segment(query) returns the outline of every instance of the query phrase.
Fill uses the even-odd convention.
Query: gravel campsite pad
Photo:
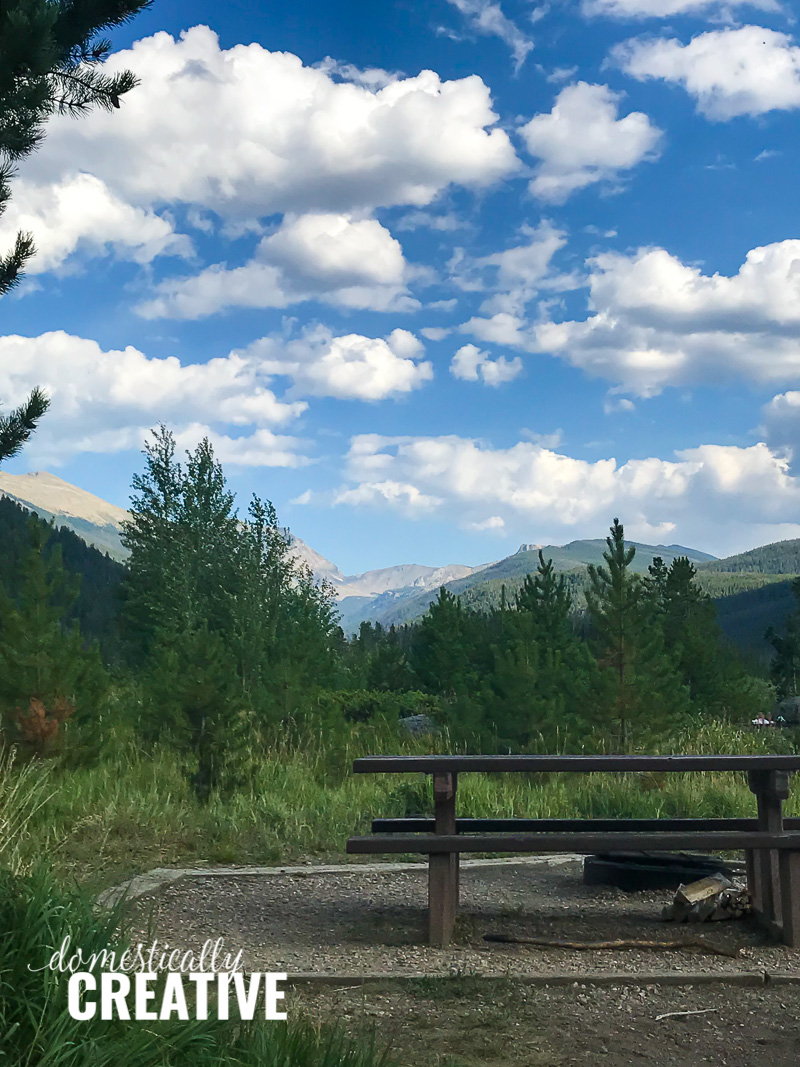
[[[612,888],[582,885],[580,859],[532,863],[514,862],[462,868],[461,905],[454,944],[447,950],[432,949],[426,945],[427,868],[378,871],[354,866],[345,872],[305,870],[295,873],[211,876],[205,873],[177,880],[136,904],[142,936],[149,920],[153,936],[173,947],[200,948],[205,940],[223,937],[226,951],[243,950],[245,969],[324,975],[377,975],[443,974],[507,976],[598,971],[615,972],[800,972],[800,952],[770,942],[748,921],[680,925],[660,922],[659,915],[672,894],[667,890],[628,893]],[[555,940],[596,941],[622,939],[669,940],[700,935],[716,946],[741,950],[736,960],[698,950],[572,950],[486,943],[483,935],[495,933]]]
[[[427,870],[423,865],[410,870],[360,868],[257,874],[192,875],[163,886],[134,905],[142,936],[197,951],[206,939],[224,938],[225,951],[244,951],[244,969],[340,977],[339,986],[304,981],[287,990],[287,1011],[343,1025],[349,1033],[365,1032],[393,1050],[396,1063],[418,1067],[567,1067],[589,1065],[674,1067],[676,1063],[708,1063],[725,1067],[795,1067],[800,1061],[800,985],[762,977],[800,974],[800,953],[771,943],[748,921],[693,925],[662,924],[658,918],[670,891],[630,893],[582,884],[579,859],[464,866],[462,873],[461,908],[454,947],[443,951],[425,945]],[[577,941],[624,939],[664,940],[701,935],[714,945],[741,950],[737,959],[695,951],[571,950],[485,943],[486,932]],[[670,986],[659,979],[688,973],[711,977],[703,983]],[[599,971],[614,976],[603,985],[593,985],[588,976]],[[361,975],[382,976],[379,982],[360,983]]]
[[[402,1067],[627,1067],[631,1065],[657,1067],[710,1063],[717,1067],[796,1067],[800,1060],[800,989],[796,987],[737,988],[718,985],[674,988],[654,986],[593,988],[576,983],[565,988],[531,986],[515,980],[471,980],[435,981],[426,979],[400,989],[388,987],[290,993],[289,1011],[307,1010],[317,1020],[339,1019],[350,1029],[362,1028],[390,1046]],[[657,1017],[671,1012],[700,1011],[704,1014]]]

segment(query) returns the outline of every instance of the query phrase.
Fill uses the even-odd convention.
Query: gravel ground
[[[424,980],[404,989],[366,987],[362,990],[331,990],[289,994],[288,1012],[304,1011],[321,1020],[339,1020],[350,1030],[374,1032],[381,1043],[388,1043],[401,1067],[625,1067],[643,1065],[671,1067],[681,1064],[712,1064],[716,1067],[796,1067],[800,1059],[800,988],[767,986],[757,989],[717,986],[666,988],[651,985],[635,988],[575,986],[535,988],[517,982],[466,980],[438,982]],[[713,1009],[703,1014],[657,1019],[663,1013]]]
[[[200,949],[205,940],[223,937],[226,951],[243,950],[245,970],[334,975],[389,975],[428,974],[512,976],[597,971],[635,973],[714,972],[800,972],[800,952],[770,942],[748,921],[683,926],[661,923],[658,916],[671,895],[667,890],[633,893],[582,884],[580,861],[535,865],[511,862],[501,865],[465,868],[462,872],[461,905],[454,945],[446,950],[430,949],[426,942],[427,867],[406,871],[360,871],[356,865],[347,873],[315,873],[312,867],[300,873],[263,876],[196,876],[173,883],[135,904],[137,928],[143,939],[155,937],[173,947]],[[698,951],[569,950],[486,943],[482,938],[489,932],[550,939],[605,940],[624,938],[662,940],[701,935],[716,945],[741,950],[737,960]]]

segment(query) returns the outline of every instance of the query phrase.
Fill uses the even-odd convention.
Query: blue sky
[[[509,554],[520,544],[602,536],[615,514],[637,540],[690,545],[721,555],[800,534],[800,224],[796,180],[800,165],[800,42],[791,4],[671,0],[503,0],[392,0],[370,3],[163,2],[116,36],[112,66],[133,68],[142,82],[113,114],[52,121],[43,148],[21,167],[0,230],[4,246],[20,226],[34,232],[40,252],[19,292],[4,300],[0,344],[0,403],[18,403],[37,382],[52,393],[52,411],[9,473],[46,469],[123,507],[148,429],[163,420],[185,448],[210,435],[243,509],[252,491],[275,501],[282,522],[348,573],[403,562],[477,564]]]

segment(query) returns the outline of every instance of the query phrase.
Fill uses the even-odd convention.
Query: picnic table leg
[[[800,851],[781,850],[779,854],[782,942],[788,946],[794,948],[800,947]]]
[[[754,908],[761,922],[774,934],[778,933],[782,915],[783,894],[781,888],[783,876],[776,850],[756,850],[748,852],[748,884],[754,903]],[[779,833],[783,831],[783,820],[782,803],[790,794],[788,773],[780,771],[759,771],[748,772],[748,783],[751,790],[757,796],[759,829]]]
[[[431,853],[429,857],[429,943],[436,947],[447,947],[452,937],[458,901],[459,863],[458,855],[453,853]],[[433,786],[435,809],[435,833],[451,835],[456,833],[455,805],[457,778],[455,773],[436,772],[433,776]]]

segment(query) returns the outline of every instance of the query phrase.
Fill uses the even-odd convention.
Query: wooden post
[[[777,932],[776,927],[781,921],[782,904],[781,879],[778,856],[775,850],[757,850],[754,855],[748,857],[748,879],[752,876],[754,880],[749,886],[754,902],[754,907],[762,922],[773,934]],[[784,830],[782,807],[783,802],[790,795],[789,774],[783,771],[756,770],[748,773],[748,785],[757,798],[759,829],[779,833]]]
[[[781,904],[781,931],[783,943],[792,948],[800,948],[800,851],[780,850],[779,855],[779,861]]]
[[[457,853],[431,853],[429,857],[429,943],[436,947],[447,947],[451,941],[458,901],[459,863]],[[457,784],[456,773],[433,772],[433,786],[435,809],[435,834],[452,835],[456,833],[456,823],[455,804]]]

